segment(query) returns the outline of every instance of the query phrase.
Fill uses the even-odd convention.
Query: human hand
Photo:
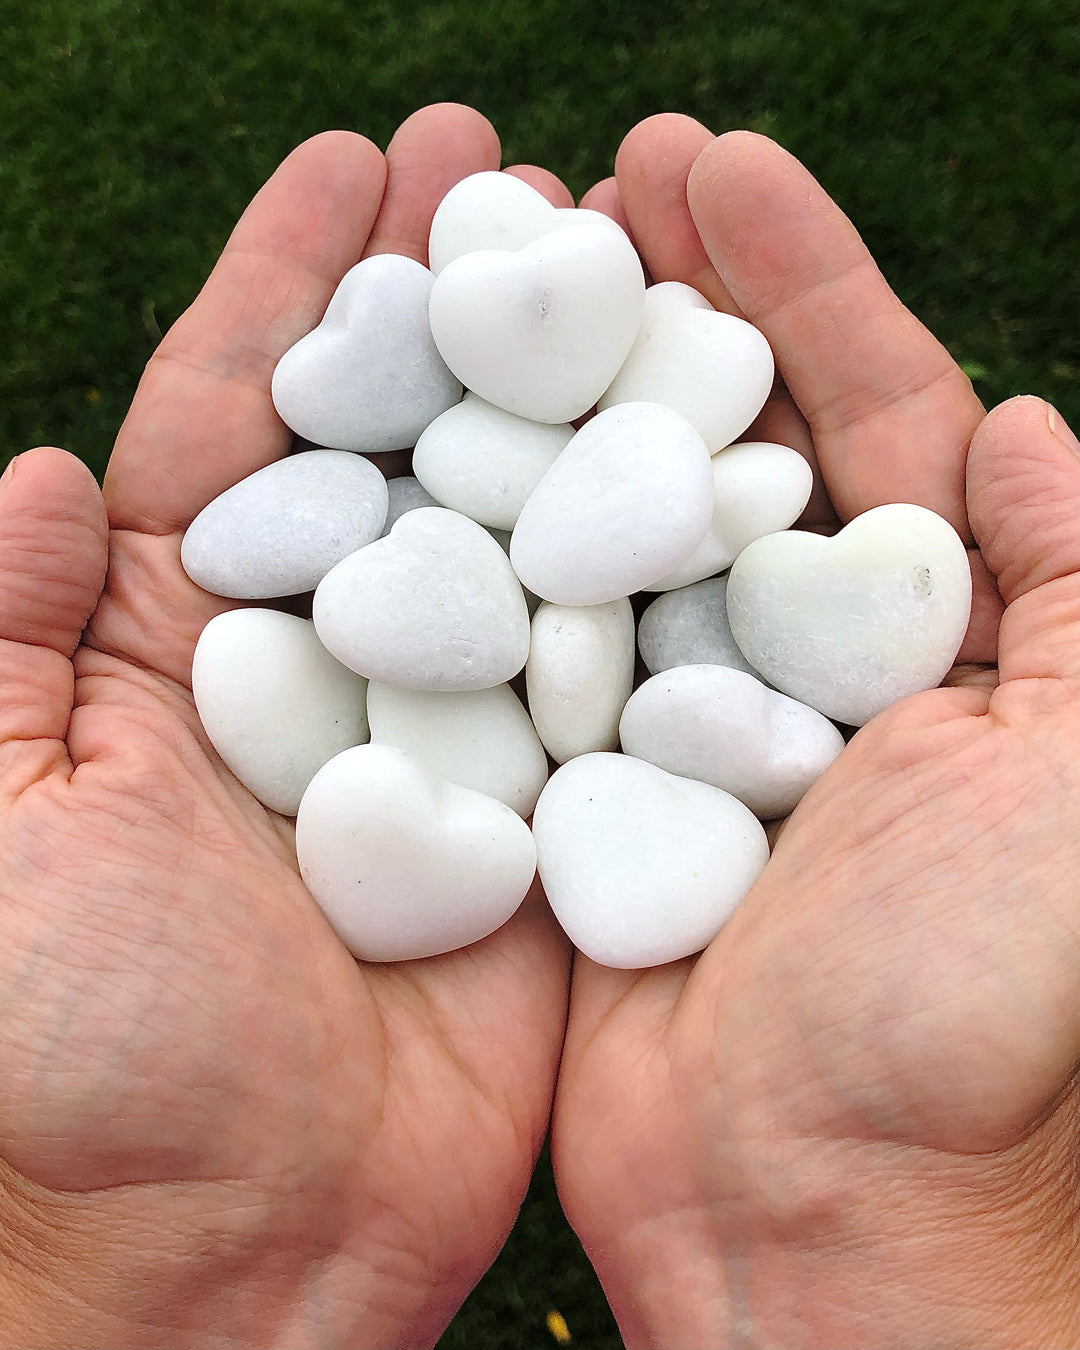
[[[442,194],[464,174],[499,167],[499,142],[487,121],[466,109],[443,105],[408,119],[384,156],[363,137],[334,132],[301,145],[254,200],[197,302],[172,329],[149,365],[115,448],[102,500],[89,474],[73,457],[45,448],[18,459],[0,494],[0,773],[3,853],[0,857],[0,1343],[23,1346],[419,1346],[435,1340],[510,1231],[544,1134],[566,1013],[567,949],[535,896],[500,932],[468,949],[422,962],[361,967],[348,955],[306,892],[296,869],[292,823],[263,809],[220,763],[201,730],[189,693],[192,650],[203,624],[230,604],[199,591],[180,569],[180,535],[195,514],[228,485],[287,452],[291,438],[270,405],[270,375],[277,357],[318,319],[338,279],[364,253],[398,251],[426,261],[427,225]],[[523,174],[563,205],[570,198],[547,174]]]
[[[985,416],[964,374],[890,291],[852,227],[808,173],[775,144],[745,132],[714,139],[690,119],[665,115],[638,126],[620,149],[616,179],[597,186],[583,203],[624,215],[655,280],[684,280],[766,332],[783,378],[751,435],[796,446],[812,460],[818,485],[803,523],[825,530],[885,501],[916,501],[945,515],[973,546],[973,620],[949,687],[920,694],[890,709],[862,729],[788,820],[760,882],[703,956],[642,973],[605,970],[577,956],[553,1131],[553,1156],[562,1202],[600,1276],[629,1347],[1042,1347],[1075,1344],[1076,916],[1077,694],[1077,500],[1080,448],[1040,399],[1015,399]]]

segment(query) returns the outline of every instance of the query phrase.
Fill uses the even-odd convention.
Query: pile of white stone
[[[801,455],[782,445],[738,441],[762,408],[773,381],[773,357],[762,334],[678,282],[647,286],[634,246],[614,222],[586,210],[558,210],[517,178],[484,172],[454,187],[434,215],[428,268],[396,254],[368,258],[345,275],[320,324],[281,358],[271,392],[284,422],[313,446],[259,471],[215,499],[187,530],[181,557],[192,580],[218,595],[254,602],[314,592],[311,621],[272,607],[230,609],[207,624],[194,655],[193,692],[208,737],[234,775],[270,809],[295,817],[302,878],[352,953],[367,960],[402,960],[446,952],[484,937],[511,917],[538,872],[554,912],[577,947],[602,964],[639,968],[695,953],[712,939],[766,864],[769,847],[760,821],[786,815],[845,745],[835,722],[857,727],[900,698],[937,685],[953,663],[970,615],[970,577],[964,546],[946,521],[918,505],[879,506],[831,538],[789,529],[808,503],[812,473]],[[413,447],[412,475],[389,479],[365,455]],[[636,646],[650,674],[634,689]],[[509,683],[524,670],[525,704]]]

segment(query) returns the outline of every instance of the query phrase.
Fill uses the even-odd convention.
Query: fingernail
[[[16,462],[20,455],[14,455],[0,477],[0,490],[6,487],[14,475],[15,466]]]
[[[1075,455],[1080,459],[1080,442],[1067,424],[1059,415],[1052,405],[1047,404],[1047,414],[1049,430],[1053,436]]]

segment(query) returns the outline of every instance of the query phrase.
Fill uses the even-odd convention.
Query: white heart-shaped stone
[[[645,760],[677,775],[708,783],[735,796],[763,821],[787,815],[844,748],[844,739],[833,723],[815,710],[765,686],[751,674],[721,666],[699,664],[677,667],[646,680],[628,699],[620,721],[620,737],[624,753]]]
[[[457,693],[404,690],[372,682],[368,689],[368,711],[372,743],[393,745],[414,755],[430,773],[504,802],[523,818],[529,817],[548,775],[547,756],[526,710],[508,685]]]
[[[638,647],[643,661],[652,675],[679,666],[702,664],[726,666],[756,675],[736,643],[728,624],[726,599],[727,575],[706,580],[662,594],[643,611],[638,626]]]
[[[503,530],[512,530],[527,498],[575,434],[572,425],[536,423],[498,408],[469,392],[462,401],[437,418],[420,436],[413,454],[413,474],[440,504],[467,515],[483,525]]]
[[[388,503],[386,520],[380,538],[388,535],[400,516],[410,511],[426,507],[434,507],[440,505],[413,475],[403,475],[387,480]]]
[[[632,689],[635,660],[633,614],[629,599],[623,598],[602,605],[573,607],[542,603],[533,616],[531,645],[526,667],[527,694],[533,723],[548,753],[559,763],[589,752],[613,750],[617,747],[619,717]]]
[[[420,958],[454,950],[487,936],[512,917],[531,884],[535,869],[535,846],[529,828],[517,814],[501,802],[431,775],[413,755],[389,745],[365,745],[336,756],[316,774],[302,800],[296,823],[297,854],[303,881],[352,955],[367,961],[394,961]]]
[[[368,740],[365,700],[366,681],[335,660],[321,644],[310,621],[263,608],[242,608],[214,616],[202,631],[193,656],[192,689],[198,714],[215,749],[237,778],[266,806],[287,816],[295,815],[304,792],[315,773],[336,754]]]
[[[500,171],[484,171],[466,177],[449,190],[434,213],[429,235],[429,265],[436,276],[452,261],[469,253],[482,250],[516,251],[556,228],[559,223],[559,213],[542,194],[520,179]]]
[[[715,311],[702,294],[680,282],[661,282],[647,289],[638,337],[625,362],[598,403],[601,410],[627,401],[653,401],[675,409],[696,427],[712,454],[736,440],[750,425],[763,406],[771,388],[774,371],[773,355],[764,335],[745,320]]]
[[[692,555],[664,577],[644,589],[651,591],[664,591],[686,586],[726,569],[753,539],[788,528],[801,514],[808,502],[814,477],[807,461],[793,449],[773,443],[746,442],[729,446],[712,456],[714,503],[712,519],[704,538]]]
[[[348,271],[336,290],[319,325],[290,348],[277,363],[272,380],[272,397],[279,415],[294,432],[321,446],[367,453],[412,447],[426,426],[462,397],[462,386],[447,368],[434,345],[428,320],[428,305],[434,278],[427,268],[407,257],[385,253],[365,259]]]
[[[699,435],[680,415],[657,404],[623,404],[595,416],[580,430],[545,475],[522,509],[511,540],[511,559],[522,583],[545,600],[566,605],[598,605],[640,591],[686,559],[702,541],[713,514],[712,462]]]
[[[464,385],[487,401],[526,418],[547,423],[568,423],[588,411],[614,378],[635,340],[644,296],[644,280],[638,255],[622,231],[590,222],[553,230],[517,252],[489,250],[469,253],[448,264],[436,279],[430,302],[431,329],[442,358]]]
[[[971,598],[971,575],[964,545],[950,524],[935,513],[917,505],[889,504],[864,512],[832,538],[789,530],[757,539],[742,552],[729,573],[726,604],[732,633],[751,665],[778,689],[838,721],[859,727],[900,699],[938,685],[952,665],[968,626]]]
[[[335,563],[379,537],[387,513],[388,497],[386,480],[375,465],[358,455],[330,449],[314,449],[271,463],[225,491],[200,512],[184,535],[180,556],[186,572],[199,586],[215,594],[243,599],[261,599],[293,595],[314,589]]]
[[[451,691],[488,688],[506,682],[524,666],[529,646],[529,618],[523,592],[504,551],[484,528],[459,513],[436,507],[413,510],[401,516],[389,534],[344,559],[320,583],[313,600],[313,618],[317,632],[329,651],[348,667],[374,680],[403,688]]]
[[[693,954],[709,945],[768,862],[769,846],[762,826],[742,802],[714,787],[677,776],[625,754],[589,754],[574,759],[554,772],[539,798],[532,821],[540,876],[553,912],[575,946],[593,961],[616,968],[640,968],[661,964]]]

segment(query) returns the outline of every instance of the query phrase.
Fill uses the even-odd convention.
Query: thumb
[[[73,455],[45,446],[14,458],[0,482],[0,773],[7,777],[26,742],[63,742],[72,708],[74,679],[70,660],[104,585],[108,550],[108,522],[100,491],[90,471]],[[56,766],[57,746],[46,746],[47,769]]]
[[[1002,682],[1039,677],[1076,678],[1080,675],[1080,634],[1077,627],[1080,591],[1080,446],[1058,414],[1040,398],[1016,397],[992,410],[973,434],[967,464],[967,502],[973,532],[1007,607],[1001,623],[999,661]]]

